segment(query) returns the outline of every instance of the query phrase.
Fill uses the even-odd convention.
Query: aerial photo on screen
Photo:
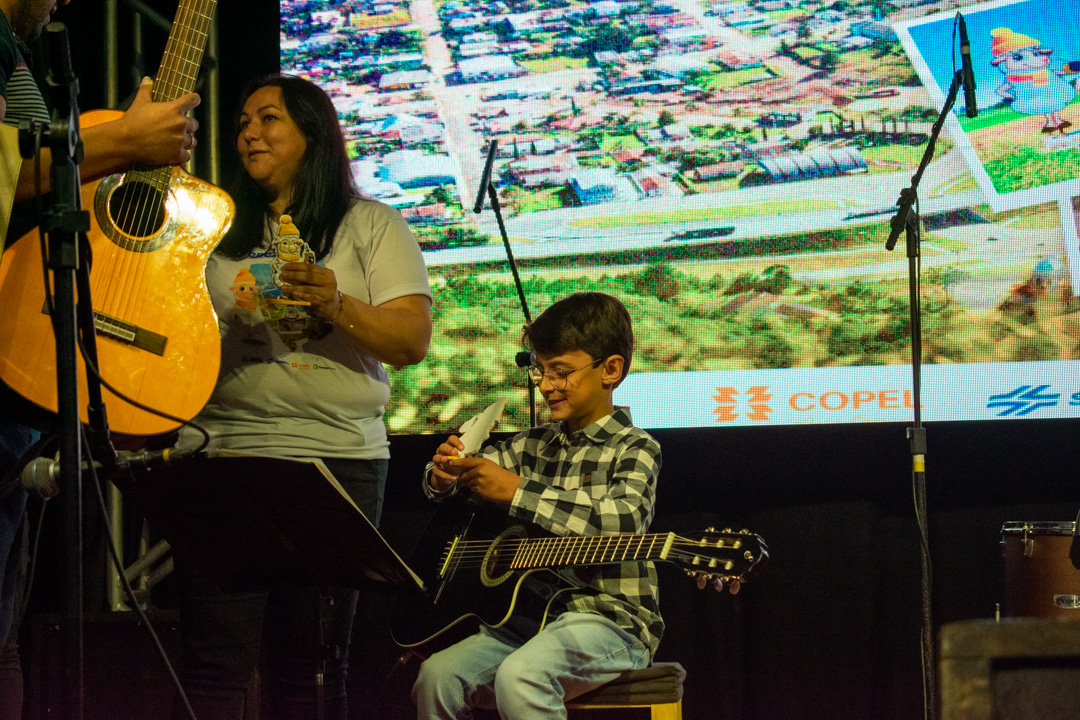
[[[499,0],[281,0],[281,70],[311,78],[331,94],[341,117],[361,193],[396,207],[412,226],[428,264],[434,295],[434,336],[428,358],[417,367],[392,371],[393,394],[386,416],[391,432],[441,432],[455,427],[503,395],[511,397],[499,429],[512,431],[529,423],[525,372],[514,364],[525,318],[492,202],[473,213],[490,144],[496,143],[492,183],[531,315],[572,291],[597,290],[620,296],[632,313],[636,336],[632,371],[615,398],[632,406],[638,425],[659,427],[907,420],[912,413],[908,233],[885,250],[899,194],[912,183],[959,60],[952,19],[958,9],[970,16],[980,98],[979,118],[949,117],[918,187],[924,417],[938,420],[1077,416],[1080,385],[1080,301],[1073,294],[1079,250],[1073,208],[1080,191],[1080,102],[1075,101],[1080,55],[1076,0],[1055,3],[1057,14],[1041,12],[1038,1],[973,5],[897,0],[815,2],[794,0]],[[1053,45],[1044,70],[1066,100],[1050,121],[995,90],[1005,77],[993,61]]]

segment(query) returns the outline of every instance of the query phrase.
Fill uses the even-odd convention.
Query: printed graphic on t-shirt
[[[309,312],[311,306],[285,297],[282,292],[281,268],[288,262],[315,262],[315,255],[305,241],[294,235],[280,237],[272,244],[270,253],[258,253],[259,259],[272,258],[267,262],[259,262],[253,257],[249,266],[240,269],[229,288],[235,299],[230,312],[240,323],[240,329],[268,326],[290,351],[299,351],[307,340],[323,338],[330,330],[329,323]],[[245,341],[254,344],[265,344],[254,331],[246,334]]]

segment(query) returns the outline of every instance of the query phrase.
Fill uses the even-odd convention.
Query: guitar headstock
[[[707,528],[704,532],[678,535],[674,544],[666,559],[681,566],[689,576],[696,578],[699,588],[711,583],[718,591],[726,586],[733,594],[738,592],[742,584],[759,574],[767,564],[768,556],[767,545],[760,536],[744,529],[740,530]]]

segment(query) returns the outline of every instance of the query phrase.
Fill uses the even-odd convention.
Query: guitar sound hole
[[[504,549],[499,544],[495,544],[487,558],[485,564],[485,570],[488,576],[492,578],[499,578],[510,571],[510,563],[512,560],[512,552]]]
[[[488,587],[493,587],[501,583],[511,576],[515,556],[520,547],[520,540],[526,536],[525,530],[520,526],[511,526],[500,533],[489,546],[485,554],[480,574],[482,583]]]
[[[138,238],[152,237],[163,227],[166,217],[164,205],[165,193],[147,183],[135,181],[125,183],[116,188],[109,199],[108,208],[109,215],[116,227],[126,235]]]

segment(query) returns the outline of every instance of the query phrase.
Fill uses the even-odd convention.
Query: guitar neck
[[[152,93],[152,99],[156,102],[169,102],[190,92],[194,89],[199,68],[208,36],[211,19],[216,8],[217,0],[181,0],[175,17]]]
[[[181,0],[174,18],[160,67],[150,96],[153,102],[169,102],[193,91],[207,40],[211,21],[218,0]],[[167,167],[152,167],[138,166],[127,175],[130,182],[144,183],[159,192],[164,192],[168,189],[171,178],[171,169]]]
[[[651,534],[638,534],[531,538],[522,540],[511,563],[512,569],[519,570],[610,564],[638,561],[665,560],[676,538],[675,533],[655,533]]]

